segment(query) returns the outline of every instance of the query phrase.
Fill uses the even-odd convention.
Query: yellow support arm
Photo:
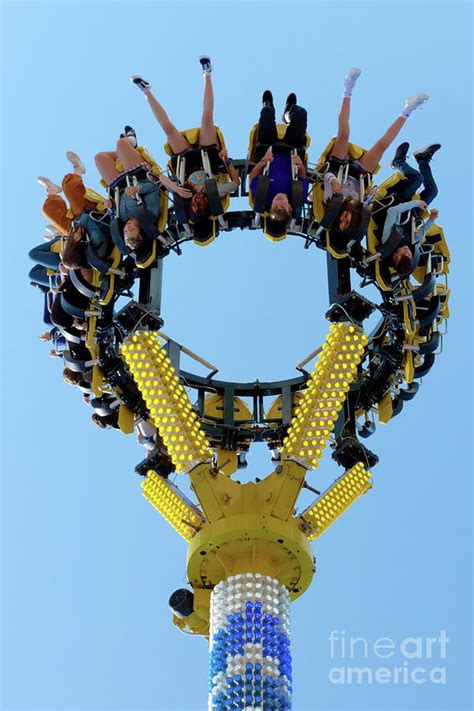
[[[150,411],[150,418],[157,428],[169,455],[178,472],[186,472],[201,462],[210,459],[212,451],[186,393],[173,366],[162,348],[162,343],[157,337],[156,332],[142,331],[131,336],[122,346],[122,355],[130,370]]]
[[[184,496],[175,485],[152,471],[149,471],[147,477],[142,484],[144,496],[188,543],[205,522],[205,518],[197,507]]]
[[[346,323],[337,323],[332,325],[317,362],[308,382],[308,387],[303,393],[291,423],[281,451],[282,457],[300,462],[307,469],[317,469],[327,441],[333,429],[351,384],[355,377],[368,339],[360,328]]]
[[[300,516],[300,520],[308,529],[308,539],[312,541],[323,533],[363,494],[372,487],[371,473],[365,469],[363,464],[359,462],[338,479],[334,483],[319,499]]]

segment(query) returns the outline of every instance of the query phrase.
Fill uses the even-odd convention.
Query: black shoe
[[[296,93],[291,92],[287,97],[284,111],[282,117],[282,121],[287,124],[291,123],[290,122],[290,116],[292,108],[296,105],[297,101]]]
[[[210,57],[207,55],[202,55],[199,57],[199,61],[201,65],[203,73],[206,74],[210,74],[213,70]]]
[[[393,169],[397,169],[397,163],[406,160],[407,155],[409,148],[409,142],[402,142],[397,148],[390,166]]]
[[[137,146],[137,138],[135,130],[130,126],[126,125],[124,128],[124,132],[120,134],[120,137],[133,137],[134,141],[133,146],[135,149]]]
[[[437,143],[433,143],[435,144],[430,144],[425,147],[421,149],[418,149],[413,152],[413,157],[418,163],[421,161],[430,161],[432,158],[435,152],[441,148],[441,144]]]
[[[273,108],[274,108],[273,97],[272,93],[270,90],[266,90],[263,92],[262,99],[262,105],[265,106],[269,106]]]

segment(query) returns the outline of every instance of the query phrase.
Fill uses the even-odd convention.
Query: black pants
[[[258,131],[258,145],[256,151],[258,159],[266,152],[268,146],[273,146],[279,142],[276,125],[275,108],[270,106],[264,106],[261,111],[259,120]],[[295,105],[290,112],[290,123],[282,140],[285,143],[295,148],[301,148],[305,147],[307,123],[307,111],[302,107]]]

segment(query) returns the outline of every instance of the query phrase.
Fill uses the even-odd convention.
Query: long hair
[[[210,214],[209,200],[205,194],[201,192],[196,192],[190,200],[189,213],[189,217],[194,223],[198,223],[204,221]]]
[[[88,264],[85,253],[86,248],[85,231],[81,226],[77,225],[71,227],[62,256],[62,262],[65,267],[69,269],[77,269],[88,266]]]
[[[346,197],[343,202],[336,220],[336,226],[330,229],[333,237],[345,238],[345,239],[350,240],[356,235],[359,228],[362,216],[362,203],[350,197]],[[343,212],[349,212],[351,215],[351,221],[349,226],[346,230],[341,230],[338,225],[338,221]]]
[[[408,257],[408,255],[403,255],[398,262],[397,266],[394,268],[399,276],[408,276],[412,267],[413,262],[412,258]]]

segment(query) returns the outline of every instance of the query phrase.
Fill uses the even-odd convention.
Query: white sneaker
[[[349,71],[346,75],[344,81],[344,88],[346,93],[350,93],[355,85],[361,73],[361,69],[353,67]]]
[[[48,224],[47,224],[45,228],[45,232],[49,235],[51,239],[55,237],[61,236],[61,234],[57,228],[53,225],[50,223]]]
[[[38,176],[37,180],[39,184],[46,188],[48,194],[58,194],[62,192],[62,188],[58,185],[54,183],[48,178],[44,176]]]
[[[76,174],[83,175],[87,172],[81,160],[77,154],[72,151],[67,151],[66,156],[67,159],[72,165]]]
[[[418,93],[417,95],[413,96],[407,98],[404,106],[403,113],[410,114],[415,110],[422,106],[429,98],[429,95],[422,93]]]

